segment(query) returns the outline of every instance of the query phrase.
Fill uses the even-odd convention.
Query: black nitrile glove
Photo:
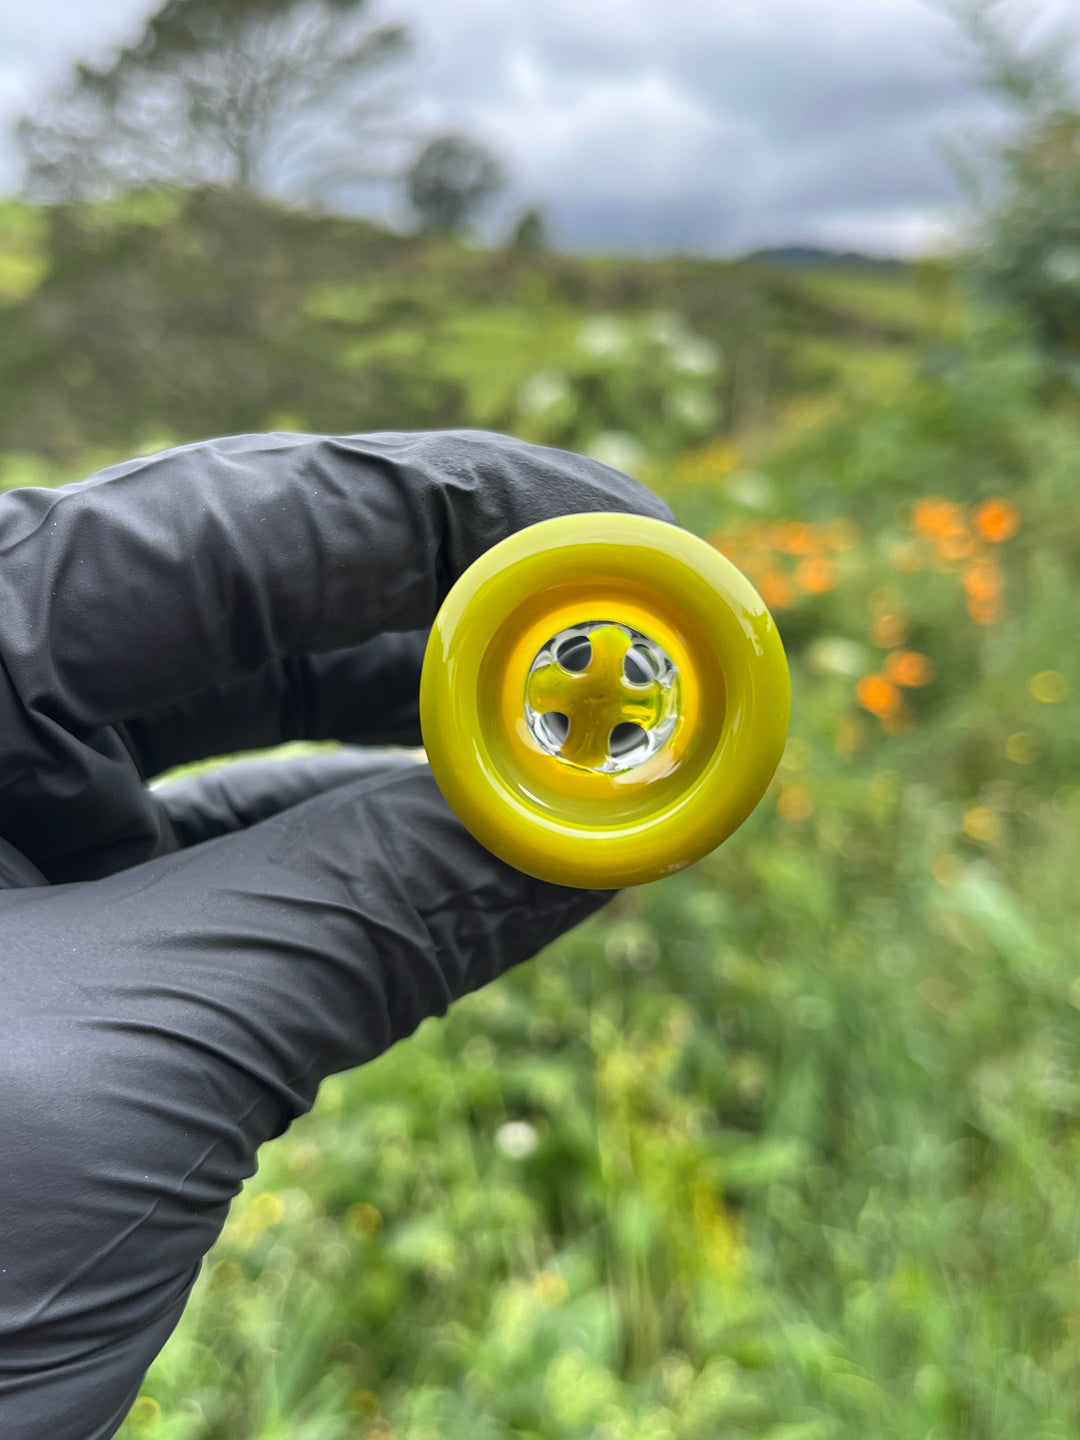
[[[426,767],[405,756],[367,753],[356,745],[418,742],[417,690],[424,635],[452,581],[486,548],[525,525],[567,512],[613,510],[670,518],[664,505],[632,480],[580,457],[477,431],[332,438],[258,434],[193,445],[114,467],[79,485],[0,496],[0,1435],[6,1440],[104,1440],[118,1428],[150,1362],[169,1334],[259,1146],[311,1105],[323,1076],[372,1059],[458,998],[526,959],[603,903],[607,893],[564,889],[518,874],[475,844],[444,803]],[[180,762],[299,738],[351,741],[351,748],[292,760],[255,760],[186,782],[146,789],[148,778]]]

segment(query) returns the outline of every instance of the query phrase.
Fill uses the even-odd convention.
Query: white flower
[[[518,404],[522,413],[530,415],[538,415],[563,403],[571,396],[570,386],[564,374],[554,369],[547,369],[536,372],[526,380],[519,391]]]
[[[851,677],[859,675],[865,670],[868,657],[867,648],[858,642],[841,636],[826,636],[816,641],[810,648],[807,657],[812,668],[819,673]]]
[[[626,323],[617,316],[607,315],[597,315],[584,322],[578,334],[578,346],[587,353],[599,357],[612,357],[624,354],[630,344],[630,335]]]
[[[604,431],[595,435],[584,452],[590,457],[612,468],[633,475],[645,460],[645,452],[639,442],[629,433],[621,431]]]
[[[647,319],[644,329],[647,338],[657,343],[674,347],[688,337],[683,320],[679,314],[673,311],[660,310],[652,313]]]
[[[767,509],[773,500],[773,487],[769,479],[760,473],[749,471],[739,471],[730,477],[725,486],[725,496],[748,509],[760,511]]]
[[[1080,285],[1080,247],[1058,247],[1046,258],[1043,267],[1045,273],[1053,282],[1068,287]]]
[[[508,1158],[516,1160],[526,1158],[535,1152],[539,1143],[539,1134],[532,1125],[524,1121],[513,1121],[502,1125],[495,1134],[495,1142],[498,1149]]]
[[[704,429],[716,423],[719,417],[719,407],[714,397],[702,390],[695,389],[672,392],[665,396],[664,407],[672,417],[695,428]]]
[[[686,374],[707,375],[715,373],[719,367],[720,357],[717,347],[704,338],[685,335],[672,344],[669,352],[670,362],[674,369]]]

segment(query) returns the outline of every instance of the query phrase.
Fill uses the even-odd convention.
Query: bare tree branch
[[[330,169],[364,180],[393,173],[397,160],[380,125],[398,106],[399,98],[382,84],[387,72],[409,52],[410,38],[402,25],[372,23],[366,0],[167,0],[136,41],[101,69],[79,64],[67,86],[16,127],[24,158],[26,190],[36,198],[49,201],[97,197],[121,189],[150,184],[216,184],[305,199],[318,190]]]

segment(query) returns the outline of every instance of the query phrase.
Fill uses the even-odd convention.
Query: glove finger
[[[18,852],[0,837],[0,890],[42,886],[47,884],[45,877]]]
[[[385,630],[410,631],[428,626],[456,576],[496,541],[538,520],[581,511],[629,511],[670,519],[666,506],[633,480],[586,458],[481,431],[338,437],[248,435],[190,445],[108,469],[84,483],[53,490],[21,488],[0,496],[0,823],[3,836],[53,881],[99,875],[170,850],[179,843],[143,789],[121,726],[290,657],[353,648]],[[192,733],[190,754],[206,754],[213,738]]]
[[[604,902],[607,894],[548,886],[508,868],[477,845],[449,812],[425,766],[345,785],[251,827],[92,883],[0,895],[5,944],[0,953],[4,1006],[0,1011],[0,1145],[6,1161],[0,1169],[0,1433],[49,1435],[59,1440],[112,1433],[153,1356],[175,1325],[202,1257],[220,1233],[231,1199],[254,1169],[257,1147],[311,1105],[323,1076],[374,1058],[428,1017],[528,957]]]
[[[388,755],[352,748],[300,757],[246,760],[224,765],[211,772],[157,787],[154,792],[165,810],[182,845],[190,846],[257,823],[316,795],[356,781],[372,781],[416,768],[417,758],[401,754]]]
[[[324,654],[272,660],[251,676],[211,688],[160,711],[135,718],[124,725],[122,730],[144,779],[209,755],[225,755],[269,747],[294,740],[336,740],[355,745],[421,745],[418,694],[427,631],[382,634],[361,646]]]

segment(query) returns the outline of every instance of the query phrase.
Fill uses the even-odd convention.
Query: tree
[[[385,127],[395,101],[382,83],[390,65],[409,50],[409,36],[403,26],[371,22],[369,0],[168,0],[148,22],[140,38],[100,69],[79,63],[70,82],[16,128],[24,158],[26,190],[33,198],[49,201],[95,198],[125,189],[159,184],[212,185],[313,198],[341,185],[385,175],[392,135]]]
[[[509,248],[516,253],[526,255],[535,255],[545,250],[548,246],[547,228],[542,211],[537,206],[530,206],[523,211],[514,226],[509,238]]]
[[[433,138],[423,148],[407,174],[407,193],[410,204],[417,216],[422,231],[442,235],[459,233],[475,220],[482,209],[503,186],[505,179],[500,165],[488,150],[466,136],[450,133]]]
[[[1073,37],[1060,33],[1033,43],[1014,20],[1009,0],[946,0],[945,8],[957,20],[973,51],[979,83],[1010,106],[1016,120],[1008,140],[982,145],[980,158],[965,168],[977,202],[975,271],[987,292],[1024,313],[1045,350],[1064,371],[1080,382],[1080,98],[1071,77],[1070,60],[1076,46]]]
[[[439,301],[410,284],[409,242],[374,224],[309,213],[261,200],[247,193],[216,187],[133,192],[100,207],[53,205],[41,212],[40,252],[47,263],[39,283],[22,302],[6,306],[0,326],[0,451],[47,453],[73,468],[91,451],[138,454],[174,440],[271,429],[295,429],[331,433],[462,426],[469,420],[462,384],[438,371],[432,341],[444,318]]]
[[[1073,95],[1069,72],[1069,54],[1073,47],[1073,39],[1067,31],[1057,30],[1050,36],[1033,42],[1024,33],[1025,27],[1014,20],[1015,0],[940,0],[940,8],[956,22],[971,48],[977,83],[1017,107],[1029,118],[1042,118],[1070,103]]]

